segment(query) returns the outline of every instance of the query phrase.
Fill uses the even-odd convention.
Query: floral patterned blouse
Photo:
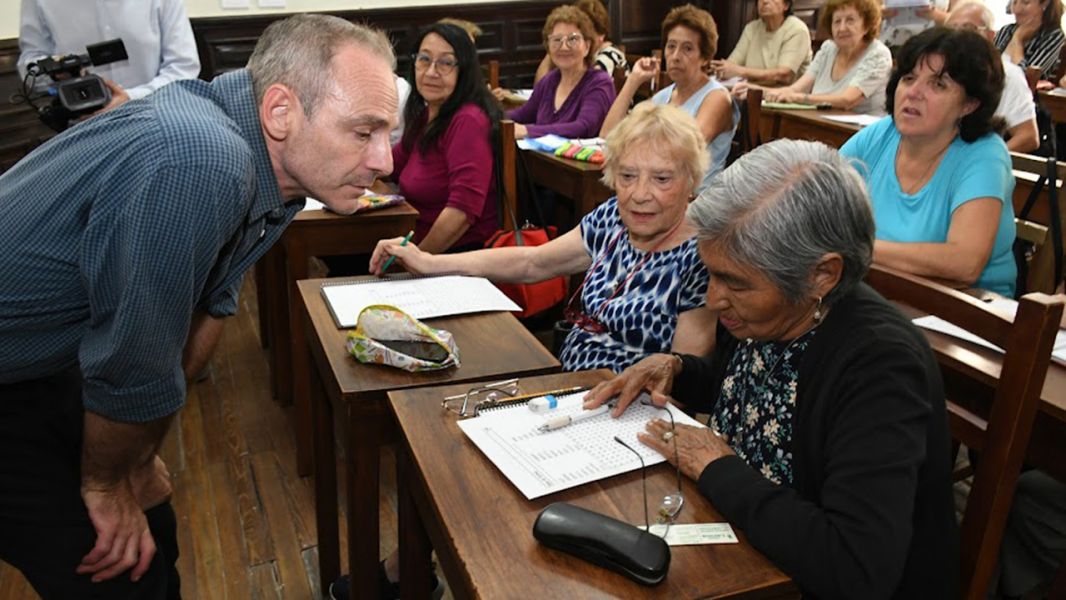
[[[803,354],[817,330],[813,329],[793,340],[786,342],[745,340],[740,342],[729,363],[719,398],[711,415],[709,425],[723,437],[738,456],[769,480],[779,484],[791,484],[792,480],[792,418],[796,397],[799,365]]]

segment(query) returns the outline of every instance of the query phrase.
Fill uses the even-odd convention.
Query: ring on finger
[[[668,442],[675,437],[675,433],[672,431],[666,431],[662,434],[661,438],[663,442]]]

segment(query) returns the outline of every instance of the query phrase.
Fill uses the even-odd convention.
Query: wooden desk
[[[525,159],[530,175],[535,182],[573,200],[575,204],[575,222],[615,194],[600,181],[603,174],[602,165],[558,157],[548,153],[530,150],[521,152]]]
[[[1002,354],[938,332],[922,329],[940,363],[961,371],[970,378],[981,383],[977,386],[961,381],[945,380],[947,390],[955,390],[951,398],[980,414],[986,414],[994,389],[1002,368]],[[1033,430],[1026,462],[1044,470],[1066,482],[1066,368],[1052,361],[1048,371],[1041,395],[1041,402]],[[905,313],[916,316],[913,310],[903,307]]]
[[[1037,102],[1047,110],[1050,114],[1053,122],[1058,123],[1066,123],[1066,90],[1059,88],[1053,91],[1041,91],[1037,93]]]
[[[321,294],[322,283],[342,281],[336,278],[298,281],[300,307],[307,342],[301,354],[315,366],[309,370],[309,391],[313,420],[316,523],[318,532],[320,576],[324,586],[335,579],[340,571],[334,436],[334,414],[347,432],[346,471],[349,562],[348,572],[352,575],[352,589],[359,590],[361,597],[377,598],[377,567],[379,559],[379,472],[380,446],[393,437],[393,425],[386,404],[385,391],[437,384],[461,383],[465,391],[474,382],[558,371],[560,364],[510,313],[486,313],[428,320],[433,326],[451,331],[461,352],[462,367],[433,372],[411,373],[385,366],[360,364],[345,351],[346,330],[338,329]],[[439,403],[424,409],[435,414]]]
[[[782,138],[819,141],[833,147],[839,148],[855,133],[861,129],[857,125],[826,119],[825,116],[851,114],[849,111],[837,110],[784,110],[763,108],[761,112],[760,125],[760,138],[768,141]]]
[[[532,526],[539,512],[552,502],[565,501],[629,522],[643,522],[644,502],[640,470],[528,501],[460,431],[452,415],[435,409],[443,396],[463,391],[461,386],[389,392],[389,402],[404,440],[397,454],[400,545],[404,598],[428,598],[428,582],[429,548],[430,540],[455,598],[749,598],[797,597],[798,593],[790,579],[741,538],[740,544],[673,547],[668,577],[656,587],[645,587],[607,570],[540,545],[532,536]],[[591,384],[611,376],[608,370],[522,379],[522,393]],[[679,517],[679,523],[723,521],[721,517],[686,477],[683,486],[685,505]],[[653,510],[664,493],[676,488],[676,472],[666,463],[648,469],[648,494]]]
[[[281,239],[256,266],[256,276],[262,338],[269,351],[272,385],[276,397],[283,405],[294,401],[297,436],[297,468],[300,475],[310,475],[311,453],[310,438],[298,434],[309,431],[311,414],[306,385],[309,364],[302,350],[306,345],[299,312],[295,310],[297,293],[296,281],[308,278],[308,260],[312,256],[355,254],[372,252],[379,239],[403,235],[414,228],[418,212],[405,203],[396,206],[345,217],[325,210],[301,211],[286,230]]]

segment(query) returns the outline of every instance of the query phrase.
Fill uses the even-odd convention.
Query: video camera
[[[72,54],[55,57],[46,57],[28,65],[27,70],[28,85],[24,82],[23,97],[36,109],[42,122],[57,131],[63,131],[68,127],[71,120],[94,112],[107,105],[111,98],[111,92],[101,77],[92,73],[81,75],[84,67],[104,65],[129,58],[122,39],[115,39],[86,46],[87,53],[82,55]],[[37,107],[31,96],[36,77],[46,75],[57,83],[49,92],[54,98],[49,106]]]

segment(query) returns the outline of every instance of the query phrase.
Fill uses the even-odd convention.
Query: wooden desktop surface
[[[353,589],[365,591],[367,597],[375,597],[379,545],[378,498],[380,447],[395,435],[386,402],[385,391],[448,383],[463,383],[464,390],[473,382],[553,372],[560,368],[560,362],[508,312],[483,313],[426,320],[429,325],[451,331],[459,348],[462,366],[433,372],[412,373],[386,366],[361,364],[348,354],[345,346],[347,331],[338,328],[320,292],[324,283],[335,284],[345,279],[316,279],[297,282],[307,341],[304,352],[310,352],[309,387],[314,448],[315,497],[321,581],[328,584],[340,573],[334,437],[334,416],[348,432],[346,450],[349,563],[347,571],[353,577]],[[425,409],[435,411],[439,404]]]
[[[739,530],[740,544],[671,547],[670,573],[661,584],[648,588],[605,569],[540,545],[531,534],[538,512],[553,502],[565,501],[631,523],[644,523],[644,500],[639,470],[528,501],[459,429],[453,416],[439,409],[442,396],[463,392],[463,385],[391,392],[387,395],[403,440],[397,459],[401,566],[405,587],[410,582],[414,589],[403,590],[405,598],[427,597],[428,589],[419,574],[428,572],[429,548],[426,542],[431,542],[455,598],[697,598],[770,598],[799,596],[790,579],[747,543]],[[519,382],[524,393],[595,383],[612,376],[607,370],[524,378]],[[724,520],[688,479],[683,477],[684,504],[678,523],[720,522]],[[662,495],[676,490],[676,470],[666,463],[647,469],[650,510],[654,512]]]
[[[294,403],[297,438],[297,470],[300,475],[311,474],[311,442],[309,437],[311,413],[307,389],[307,374],[309,367],[304,349],[306,342],[298,311],[296,281],[309,277],[308,266],[309,257],[371,253],[379,239],[400,236],[414,229],[418,212],[405,202],[399,205],[345,216],[321,209],[301,211],[287,228],[281,239],[256,266],[257,289],[260,311],[260,327],[262,340],[269,349],[272,385],[276,397],[281,404]]]
[[[579,220],[613,195],[613,191],[601,182],[603,171],[602,165],[555,156],[549,153],[537,151],[523,151],[522,155],[525,159],[530,175],[534,182],[573,200],[575,204],[575,218]]]
[[[1061,88],[1057,88],[1052,91],[1041,91],[1037,93],[1037,102],[1047,110],[1051,116],[1052,121],[1056,123],[1066,123],[1066,89]],[[1066,142],[1066,140],[1059,140],[1060,144]]]

